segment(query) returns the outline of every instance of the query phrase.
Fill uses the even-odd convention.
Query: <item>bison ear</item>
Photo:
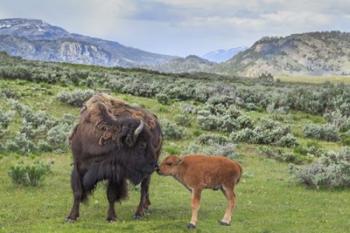
[[[136,123],[137,120],[136,128],[131,128],[125,127],[125,132],[121,132],[123,133],[119,136],[125,139],[122,141],[129,147],[130,147],[134,146],[139,136],[143,130],[144,128],[144,123],[142,120],[130,119]]]

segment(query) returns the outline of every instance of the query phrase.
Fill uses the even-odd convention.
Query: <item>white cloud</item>
[[[249,45],[263,36],[274,35],[286,35],[301,32],[321,30],[338,30],[349,31],[350,27],[348,23],[349,18],[350,0],[295,0],[291,1],[281,0],[232,0],[228,1],[216,0],[53,0],[49,1],[37,0],[0,0],[0,17],[17,17],[40,18],[52,24],[60,26],[70,31],[115,40],[124,44],[161,53],[184,55],[192,53],[202,54],[212,49]]]

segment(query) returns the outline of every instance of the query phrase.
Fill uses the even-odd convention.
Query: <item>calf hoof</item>
[[[191,223],[189,223],[188,225],[187,223],[187,228],[190,229],[195,229],[196,227],[197,226]]]
[[[221,225],[225,226],[229,226],[232,224],[222,221],[224,220],[218,220],[218,223]]]

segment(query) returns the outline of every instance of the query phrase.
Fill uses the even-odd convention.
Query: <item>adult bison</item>
[[[159,123],[155,115],[141,108],[131,106],[122,101],[105,94],[97,94],[90,98],[84,105],[80,113],[80,120],[74,129],[70,137],[70,143],[73,156],[73,169],[71,177],[71,185],[73,192],[74,200],[72,208],[67,220],[74,221],[79,217],[79,207],[81,202],[87,199],[88,195],[95,187],[97,183],[102,180],[107,180],[107,198],[109,202],[109,206],[107,216],[107,221],[116,221],[116,215],[114,207],[114,203],[127,196],[127,179],[136,184],[141,183],[141,193],[140,202],[134,216],[136,218],[142,217],[145,210],[149,208],[150,203],[148,190],[150,182],[151,173],[156,169],[158,165],[157,161],[160,153],[162,142],[162,135]]]

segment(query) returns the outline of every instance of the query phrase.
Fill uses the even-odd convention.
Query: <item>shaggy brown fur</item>
[[[161,162],[158,172],[161,175],[172,176],[181,183],[189,190],[192,192],[192,217],[190,222],[188,225],[189,228],[195,228],[197,221],[197,217],[200,204],[201,193],[203,189],[212,189],[216,190],[220,189],[224,194],[228,201],[228,204],[223,219],[219,222],[223,225],[230,225],[232,214],[235,204],[235,197],[234,188],[239,181],[242,173],[242,169],[239,163],[231,160],[222,156],[189,155],[184,157],[169,156]]]
[[[108,180],[107,197],[110,205],[108,211],[107,220],[114,221],[116,218],[114,207],[114,202],[120,200],[127,195],[127,179],[136,184],[141,183],[141,199],[135,214],[137,218],[143,216],[144,212],[150,205],[149,196],[148,192],[151,174],[157,166],[157,161],[160,153],[162,141],[162,135],[159,123],[155,115],[141,108],[133,107],[122,101],[104,94],[96,94],[86,102],[80,112],[80,119],[78,125],[74,128],[70,137],[70,142],[73,155],[73,168],[71,180],[72,188],[74,196],[74,201],[72,209],[67,219],[74,222],[79,216],[79,204],[86,199],[89,194],[100,180]]]

